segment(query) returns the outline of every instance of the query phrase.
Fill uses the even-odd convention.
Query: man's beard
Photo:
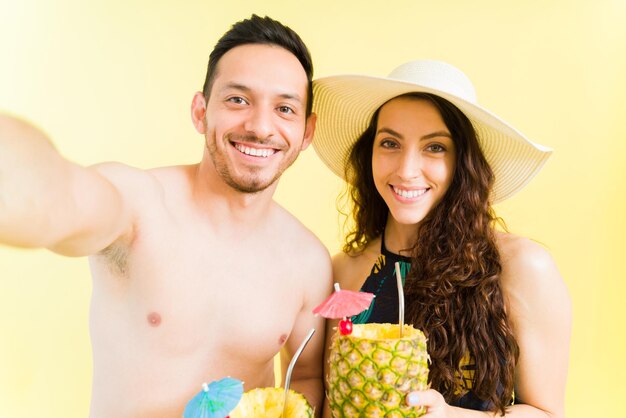
[[[254,167],[248,169],[252,172],[238,179],[234,178],[229,168],[226,156],[226,152],[220,152],[216,145],[216,138],[214,137],[212,142],[206,137],[206,145],[213,164],[216,170],[227,185],[239,192],[249,194],[255,194],[263,191],[275,183],[280,177],[283,171],[295,161],[295,158],[285,167],[281,171],[280,167],[270,181],[264,180],[254,174],[263,169]],[[231,141],[236,139],[246,143],[264,145],[270,145],[269,141],[264,141],[253,135],[237,135],[230,133],[225,136],[226,147],[231,146]],[[236,153],[240,151],[235,149]]]

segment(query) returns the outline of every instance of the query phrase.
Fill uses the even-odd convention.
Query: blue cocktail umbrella
[[[202,390],[189,401],[183,414],[183,418],[224,418],[237,406],[243,394],[243,383],[236,379],[227,377],[209,384],[203,383]]]

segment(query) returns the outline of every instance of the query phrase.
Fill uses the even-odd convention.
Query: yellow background
[[[619,416],[626,385],[625,340],[626,180],[626,2],[622,0],[573,0],[506,2],[493,0],[457,1],[272,1],[58,0],[0,0],[0,108],[25,116],[47,131],[65,156],[83,164],[113,159],[141,167],[196,162],[201,156],[202,138],[193,131],[188,110],[192,94],[202,86],[208,55],[216,40],[232,23],[255,12],[279,19],[298,31],[312,51],[317,77],[341,73],[361,73],[383,76],[400,63],[416,58],[443,59],[463,69],[475,83],[480,102],[537,142],[556,149],[544,169],[522,192],[497,207],[512,231],[542,241],[553,253],[574,301],[574,324],[567,398],[568,418]],[[67,259],[39,250],[18,250],[0,246],[0,417],[85,417],[88,413],[91,373],[88,315],[91,286],[86,259]],[[334,203],[342,184],[322,164],[310,148],[282,180],[276,198],[313,230],[334,253],[339,247],[339,219]]]

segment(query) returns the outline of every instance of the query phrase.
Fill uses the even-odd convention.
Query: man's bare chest
[[[104,279],[102,294],[93,296],[109,299],[108,304],[117,305],[127,318],[120,318],[137,338],[171,355],[185,356],[204,351],[213,353],[225,350],[239,350],[243,347],[256,347],[258,355],[263,358],[273,356],[290,332],[301,306],[303,297],[297,280],[298,272],[285,266],[269,248],[252,248],[244,242],[240,245],[208,240],[171,238],[136,242],[129,253],[127,275],[120,277],[102,272],[100,280]]]

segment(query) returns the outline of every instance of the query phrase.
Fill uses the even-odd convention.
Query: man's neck
[[[258,226],[267,218],[274,203],[273,195],[277,185],[277,181],[264,190],[254,193],[248,193],[237,190],[225,182],[221,176],[214,168],[212,164],[203,162],[195,166],[191,174],[191,179],[194,202],[198,209],[213,219],[218,221],[240,225],[244,227],[253,227]]]

